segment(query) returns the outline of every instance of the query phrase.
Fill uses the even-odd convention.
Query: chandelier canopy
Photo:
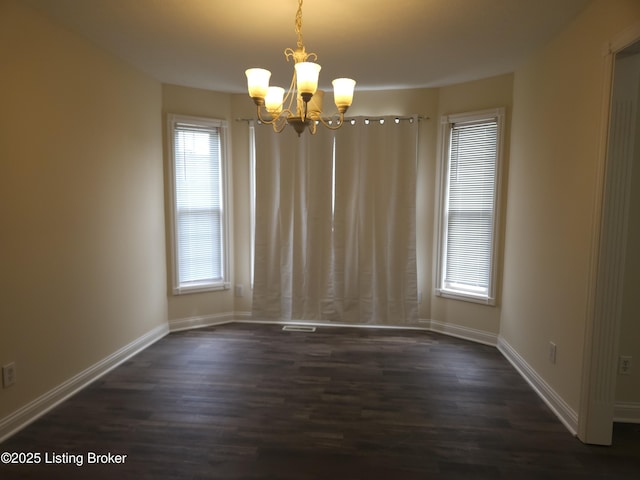
[[[308,127],[311,134],[315,134],[317,125],[321,124],[330,129],[338,129],[344,123],[344,114],[352,104],[355,81],[346,77],[333,80],[334,100],[338,113],[328,118],[323,115],[322,106],[324,92],[318,89],[318,80],[321,67],[317,62],[317,54],[307,53],[303,42],[302,31],[302,8],[303,0],[299,0],[298,8],[295,19],[295,31],[297,35],[297,46],[295,50],[288,48],[283,51],[286,59],[294,62],[294,70],[291,83],[287,91],[283,88],[269,85],[270,71],[260,68],[251,68],[246,71],[249,95],[257,106],[257,115],[261,122],[272,125],[275,132],[280,133],[287,124],[292,125],[299,137]]]

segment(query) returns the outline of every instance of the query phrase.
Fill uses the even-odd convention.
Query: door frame
[[[640,40],[640,24],[636,24],[618,35],[605,46],[601,125],[599,141],[597,183],[594,213],[594,234],[592,242],[584,352],[581,397],[578,420],[578,438],[588,444],[611,445],[615,403],[616,371],[621,320],[622,293],[626,244],[630,187],[630,170],[633,160],[629,158],[622,162],[613,162],[609,157],[613,79],[616,53]]]

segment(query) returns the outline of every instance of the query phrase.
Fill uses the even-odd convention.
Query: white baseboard
[[[320,327],[342,327],[359,328],[382,329],[421,330],[426,331],[430,330],[429,326],[420,324],[398,325],[353,324],[324,321],[302,320],[288,320],[254,319],[251,312],[229,312],[211,315],[191,317],[169,321],[169,328],[171,332],[175,332],[179,331],[233,323],[261,324],[284,325],[306,325]]]
[[[320,327],[337,327],[408,330],[431,331],[495,347],[497,343],[497,335],[492,333],[467,327],[439,322],[434,320],[420,320],[416,323],[401,325],[357,324],[326,321],[302,320],[285,320],[259,319],[253,318],[251,312],[229,312],[217,314],[191,317],[169,321],[169,328],[171,332],[234,323],[242,323],[288,325],[306,325]]]
[[[421,322],[429,325],[429,330],[440,333],[459,338],[491,346],[496,347],[498,339],[497,335],[492,333],[467,327],[453,324],[445,323],[434,320],[421,320]]]
[[[365,324],[332,322],[328,321],[300,320],[287,320],[257,319],[253,318],[251,312],[229,312],[217,314],[191,317],[169,321],[169,328],[171,332],[234,323],[268,324],[283,325],[306,325],[320,327],[336,327],[407,330],[431,331],[491,346],[496,347],[498,338],[496,334],[472,328],[430,320],[421,319],[416,323],[401,325]]]
[[[497,348],[529,384],[571,433],[575,436],[577,435],[578,421],[578,415],[555,391],[502,337],[498,338]]]
[[[142,336],[95,364],[32,401],[6,417],[0,420],[0,443],[12,435],[25,427],[97,379],[168,334],[169,330],[167,325],[161,325]]]
[[[169,320],[169,331],[173,332],[226,324],[251,318],[251,312],[228,312],[217,314],[191,317],[173,320]]]
[[[428,331],[430,330],[427,326],[413,324],[401,325],[364,324],[345,323],[326,321],[302,320],[265,320],[243,319],[238,319],[236,323],[270,324],[279,325],[300,325],[320,327],[339,327],[354,328],[377,329],[402,330],[409,330]]]
[[[616,402],[614,412],[614,422],[625,423],[629,423],[640,424],[640,403],[634,402]]]

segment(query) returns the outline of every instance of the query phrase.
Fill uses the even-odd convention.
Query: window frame
[[[229,169],[229,139],[228,124],[226,120],[204,117],[175,114],[167,114],[168,172],[170,195],[170,211],[171,235],[172,291],[174,295],[179,295],[224,290],[230,289],[229,252],[229,204],[228,181]],[[175,172],[176,166],[175,133],[176,125],[190,125],[197,128],[210,128],[219,129],[220,147],[220,182],[221,216],[220,225],[222,229],[221,239],[222,243],[220,250],[222,275],[220,280],[183,283],[181,285],[178,255],[177,194]]]
[[[504,107],[486,110],[441,116],[440,126],[440,152],[438,166],[439,190],[437,212],[436,275],[435,296],[495,306],[497,302],[498,255],[500,242],[502,174],[503,154],[504,147],[505,111]],[[451,137],[454,126],[462,124],[476,124],[496,122],[496,130],[495,178],[493,196],[493,219],[488,278],[487,293],[474,292],[472,288],[456,288],[445,284],[448,238],[449,173],[451,162]]]

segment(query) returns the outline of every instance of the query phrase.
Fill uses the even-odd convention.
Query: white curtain
[[[307,132],[299,138],[290,127],[280,134],[275,134],[269,125],[257,125],[255,129],[256,180],[254,286],[253,297],[253,316],[258,318],[277,319],[322,319],[322,302],[326,295],[325,289],[329,281],[328,276],[331,229],[333,133],[324,129],[311,138]]]
[[[256,126],[256,225],[253,318],[336,321],[346,323],[391,324],[409,323],[417,320],[417,288],[415,230],[415,213],[418,122],[385,117],[368,122],[358,117],[334,133],[319,126],[317,135],[312,137],[306,132],[300,139],[293,131],[275,135],[267,126]]]

